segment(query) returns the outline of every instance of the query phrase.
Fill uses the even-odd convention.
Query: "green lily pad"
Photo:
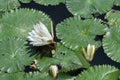
[[[5,12],[4,11],[0,11],[0,18],[2,18],[2,16]]]
[[[73,51],[67,48],[60,44],[57,44],[56,48],[56,52],[54,56],[57,60],[59,60],[58,64],[62,67],[61,71],[65,72],[77,69],[83,67],[85,67],[76,55],[77,54]],[[81,53],[80,52],[80,54],[81,54]]]
[[[29,3],[33,0],[19,0],[23,3]]]
[[[20,5],[19,1],[17,0],[0,0],[0,11],[8,11],[9,10],[18,8]]]
[[[0,20],[0,32],[1,36],[0,34],[0,39],[7,37],[13,36],[14,37],[19,37],[26,40],[28,35],[29,34],[27,33],[32,31],[33,28],[34,30],[33,25],[34,25],[40,21],[44,24],[45,24],[45,25],[48,29],[49,30],[50,30],[51,24],[51,19],[43,13],[42,12],[31,9],[32,10],[28,9],[20,9],[6,14],[4,15],[3,16]]]
[[[22,72],[19,72],[15,73],[2,73],[0,74],[0,78],[3,80],[26,80],[25,76],[24,78],[25,74]]]
[[[34,0],[35,2],[40,4],[49,5],[49,4],[52,5],[56,5],[62,2],[63,3],[65,3],[65,0]]]
[[[75,18],[70,18],[65,20],[59,24],[57,26],[57,30],[56,28],[58,38],[61,39],[62,44],[63,44],[67,47],[73,50],[80,49],[82,48],[80,47],[87,47],[88,43],[89,44],[97,45],[98,44],[97,41],[94,40],[96,35],[101,35],[105,33],[105,30],[106,26],[102,24],[101,23],[99,20],[95,19],[91,19],[81,20],[80,17],[73,17]]]
[[[70,74],[66,73],[59,73],[57,79],[58,80],[75,80],[75,76],[71,76]]]
[[[0,43],[0,62],[1,60],[0,66],[0,70],[3,71],[10,72],[8,73],[20,71],[24,70],[24,66],[27,65],[28,65],[33,61],[33,57],[29,57],[31,56],[29,55],[27,49],[26,51],[27,46],[26,48],[25,44],[24,40],[23,40],[19,38],[5,38],[7,39],[3,39]]]
[[[46,72],[40,73],[41,72],[37,72],[33,73],[30,73],[25,76],[27,76],[26,80],[54,80],[53,77],[48,73],[50,72]],[[23,78],[23,80],[24,80],[24,79]]]
[[[70,11],[71,12],[75,15],[79,15],[83,17],[88,18],[89,18],[93,16],[90,14],[95,13],[101,13],[99,14],[105,13],[110,10],[111,10],[111,9],[113,5],[113,1],[115,0],[108,0],[110,1],[102,0],[66,0],[66,4],[67,6]],[[74,4],[76,5],[73,5]]]
[[[109,11],[105,17],[108,21],[109,26],[112,27],[116,27],[120,25],[120,11],[110,11],[110,13]]]
[[[55,52],[52,58],[48,57],[37,58],[37,62],[38,62],[37,66],[38,68],[41,72],[48,71],[49,71],[50,64],[51,65],[58,65],[62,67],[62,70],[60,71],[65,72],[76,69],[83,67],[86,67],[86,65],[84,65],[84,63],[80,61],[78,57],[77,57],[75,52],[70,50],[70,49],[67,48],[60,44],[58,44],[57,43]]]
[[[45,71],[49,71],[50,64],[51,65],[57,65],[58,64],[58,60],[53,58],[48,57],[45,57],[37,59],[38,63],[37,65],[39,70],[43,72]]]
[[[44,73],[46,72],[42,73],[38,72],[31,73],[33,72],[27,73],[21,72],[17,72],[15,73],[2,73],[0,74],[0,78],[3,80],[53,80],[53,77],[48,74],[50,73]]]
[[[110,29],[109,29],[103,39],[103,46],[104,50],[108,57],[109,57],[113,60],[119,62],[120,62],[120,53],[119,55],[120,51],[119,49],[120,43],[120,36],[119,38],[120,34],[120,27],[114,27]]]
[[[120,0],[114,0],[114,5],[115,5],[119,6],[120,4]]]
[[[102,66],[97,66],[91,67],[84,71],[78,76],[77,76],[76,80],[112,80],[110,79],[114,80],[118,80],[119,74],[120,73],[119,69],[116,68],[112,66],[108,65],[100,65]],[[96,73],[97,73],[97,74],[96,75]]]

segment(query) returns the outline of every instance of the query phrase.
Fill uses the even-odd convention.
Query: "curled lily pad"
[[[8,10],[17,8],[21,5],[20,4],[18,0],[0,0],[0,11],[8,11]]]
[[[120,36],[119,38],[120,34],[120,27],[114,27],[110,29],[109,29],[103,39],[103,47],[105,52],[108,56],[109,57],[113,60],[119,62],[120,62],[120,53],[119,55],[120,51],[119,49],[120,43]]]
[[[2,40],[0,43],[0,62],[1,60],[0,66],[0,70],[3,71],[10,72],[8,73],[14,72],[21,71],[23,70],[25,65],[29,65],[33,60],[33,57],[29,57],[31,56],[29,55],[27,50],[26,49],[25,43],[24,40],[23,40],[19,38],[14,38],[10,37],[12,38],[7,38]]]
[[[25,39],[27,39],[28,33],[29,31],[30,33],[33,29],[33,25],[36,25],[34,24],[39,23],[39,21],[43,23],[47,28],[48,26],[48,30],[50,30],[51,22],[50,18],[43,13],[32,9],[33,10],[27,9],[20,9],[6,14],[4,15],[3,16],[0,20],[0,35],[1,33],[0,38],[1,39],[5,37],[11,37],[9,36],[19,37]]]
[[[115,27],[120,25],[120,11],[110,11],[110,13],[109,11],[105,17],[108,21],[109,26],[111,27]]]
[[[64,4],[65,0],[34,0],[35,2],[40,4],[49,5],[49,4],[52,5],[56,5],[62,2],[63,2]]]
[[[84,71],[78,76],[77,76],[76,80],[112,80],[110,79],[114,80],[118,80],[119,74],[120,73],[119,69],[116,68],[112,66],[108,65],[100,65],[102,66],[97,66],[91,67]],[[97,74],[96,75],[96,73],[97,73]]]
[[[92,17],[92,15],[90,14],[95,13],[100,13],[100,14],[104,13],[108,11],[112,8],[113,4],[113,1],[115,0],[108,0],[110,1],[102,0],[66,0],[66,4],[67,6],[70,11],[71,12],[75,15],[79,15],[86,18]],[[101,5],[102,3],[102,7]],[[76,5],[73,5],[74,4]]]
[[[57,25],[57,35],[59,39],[60,37],[62,44],[63,44],[67,47],[73,50],[80,49],[82,47],[87,47],[88,44],[92,44],[96,45],[97,43],[94,39],[96,35],[101,35],[105,33],[105,27],[106,29],[105,25],[101,24],[101,22],[99,20],[95,19],[91,19],[81,20],[80,17],[73,17],[75,18],[71,18],[67,19],[61,23]]]

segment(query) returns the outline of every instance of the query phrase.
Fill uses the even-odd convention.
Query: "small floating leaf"
[[[113,4],[113,1],[115,0],[108,0],[110,1],[102,0],[66,0],[66,4],[67,6],[70,11],[71,12],[75,15],[79,15],[86,18],[87,17],[88,18],[93,16],[90,14],[95,13],[100,13],[100,14],[104,13],[108,11],[112,8]]]
[[[106,34],[103,39],[103,47],[105,52],[108,56],[109,57],[113,60],[119,62],[120,62],[120,47],[119,49],[120,43],[120,36],[119,38],[120,34],[120,26],[118,27],[114,27],[108,30]]]
[[[52,5],[56,5],[62,2],[63,2],[64,4],[65,0],[34,0],[35,2],[40,4],[49,5],[49,4]]]
[[[3,39],[0,43],[0,62],[1,60],[0,66],[0,70],[8,72],[12,73],[11,72],[23,71],[21,70],[23,70],[25,65],[29,65],[33,60],[33,57],[30,57],[28,53],[27,55],[28,51],[26,51],[26,48],[24,40],[17,38],[5,38],[7,39]]]
[[[91,67],[84,71],[78,76],[77,76],[76,80],[117,80],[119,76],[120,72],[118,68],[117,70],[115,67],[108,65],[100,65],[102,66],[97,66]],[[97,73],[97,74],[96,75],[96,73]]]

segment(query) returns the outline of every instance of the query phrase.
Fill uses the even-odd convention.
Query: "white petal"
[[[33,46],[40,46],[48,44],[51,44],[47,42],[51,40],[52,42],[53,39],[46,27],[43,23],[39,22],[39,24],[34,25],[34,30],[32,30],[32,31],[27,34],[29,34],[28,39],[32,42],[29,44],[33,44]]]
[[[87,56],[89,52],[90,54],[90,44],[88,44],[87,49]]]
[[[95,50],[95,46],[93,45],[88,44],[87,49],[87,53],[86,58],[88,61],[92,61],[92,60],[94,56]]]
[[[30,41],[34,41],[35,39],[30,36],[28,36],[28,38]]]
[[[33,36],[28,36],[28,39],[31,41],[36,41],[42,39],[42,38],[37,36],[37,35]]]
[[[94,45],[90,46],[92,47],[92,55],[94,55],[95,51],[95,46]]]
[[[39,24],[34,25],[34,28],[35,32],[32,32],[32,34],[35,34],[36,31],[36,35],[37,34],[42,36],[49,37],[47,38],[52,39],[52,37],[46,27],[43,23],[39,22]]]
[[[39,25],[41,29],[41,33],[45,36],[51,39],[52,37],[47,28],[43,23],[39,22]]]
[[[46,43],[41,42],[43,43],[37,42],[33,42],[29,43],[32,44],[34,46],[42,46]]]

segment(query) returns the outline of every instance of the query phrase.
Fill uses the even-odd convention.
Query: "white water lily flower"
[[[94,56],[95,50],[95,45],[92,45],[88,44],[87,49],[87,53],[84,48],[82,50],[86,59],[89,61],[92,61]]]
[[[30,42],[31,40],[30,44],[32,44],[34,46],[43,46],[44,45],[53,43],[53,39],[51,35],[46,27],[43,23],[39,22],[39,24],[34,25],[34,30],[33,30],[27,34],[29,34],[28,38]]]
[[[56,65],[51,65],[50,68],[50,72],[54,78],[56,78],[58,73],[58,66]]]

